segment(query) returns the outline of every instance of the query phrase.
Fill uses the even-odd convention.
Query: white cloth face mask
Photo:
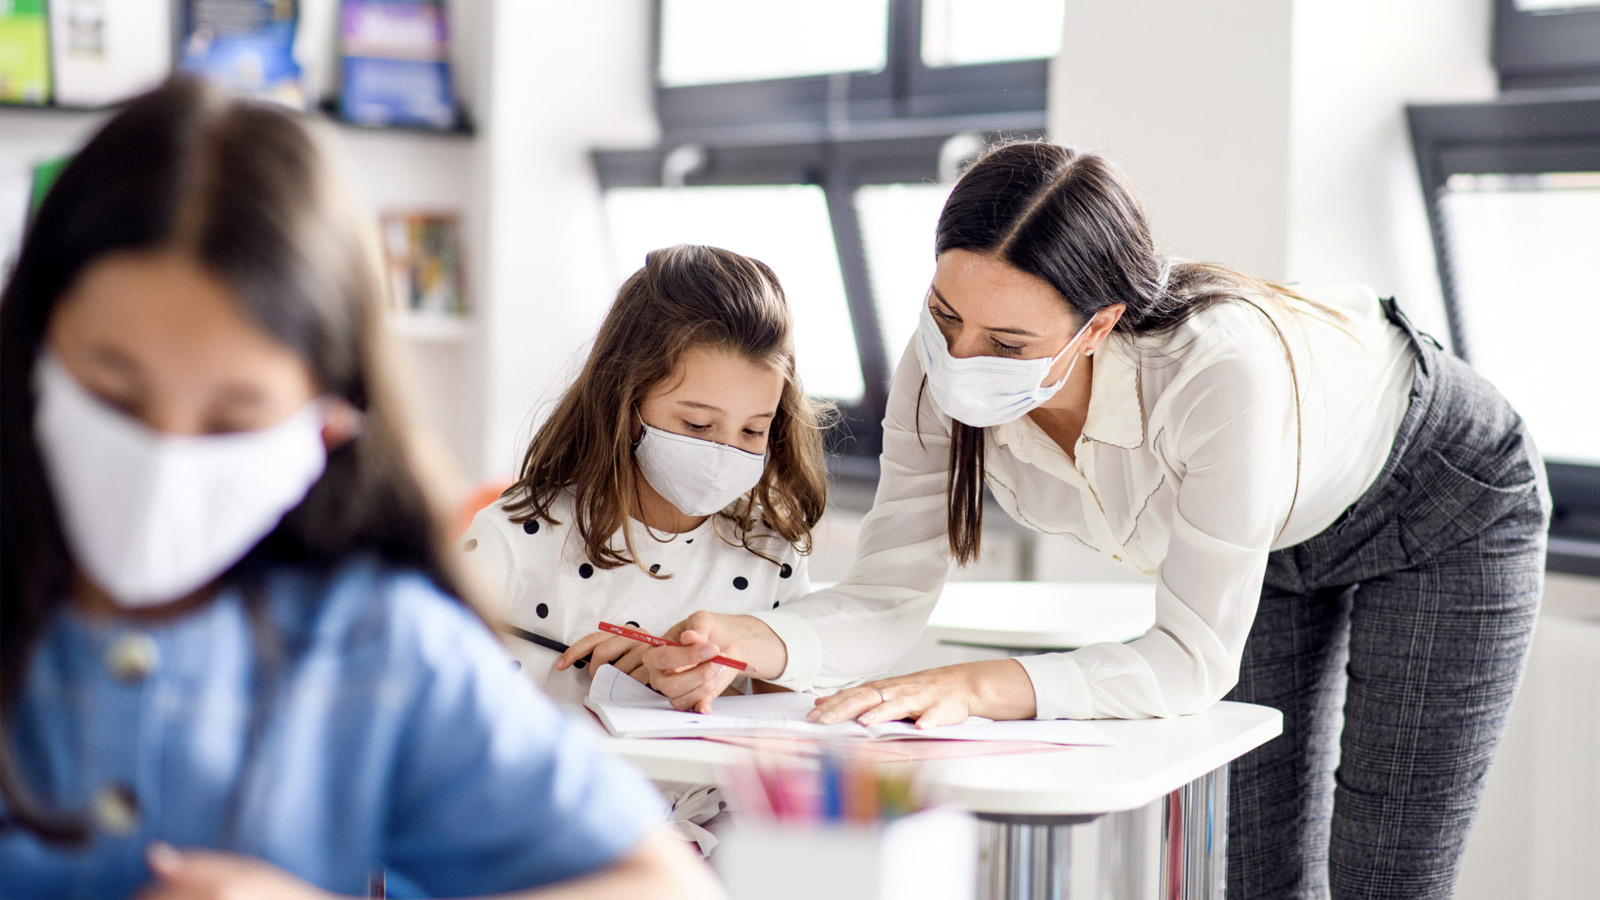
[[[300,503],[326,467],[326,449],[322,438],[323,402],[313,401],[282,422],[256,431],[216,435],[167,435],[152,430],[93,397],[49,352],[43,352],[33,372],[37,398],[34,431],[65,536],[78,565],[123,608],[143,608],[182,598],[226,571],[275,528],[285,514]]]
[[[1066,382],[1077,362],[1076,355],[1059,381],[1050,386],[1041,383],[1055,364],[1077,341],[1093,322],[1092,317],[1052,358],[1014,359],[992,356],[976,356],[958,360],[950,354],[947,342],[928,305],[924,304],[919,325],[918,343],[929,388],[938,407],[956,420],[973,427],[983,428],[1015,421],[1053,396]]]
[[[766,454],[755,454],[727,445],[665,431],[643,423],[643,434],[633,450],[641,472],[656,492],[687,516],[706,516],[720,511],[758,484],[765,469]]]

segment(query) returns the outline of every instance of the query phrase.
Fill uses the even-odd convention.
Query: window
[[[934,272],[933,240],[936,221],[951,187],[946,183],[865,185],[856,191],[855,206],[861,225],[867,274],[875,305],[884,354],[891,371],[917,330],[918,316]]]
[[[874,477],[889,379],[916,327],[918,311],[933,271],[933,229],[959,162],[1003,136],[1039,136],[1044,128],[1047,60],[1059,48],[1065,0],[657,0],[656,102],[664,136],[659,146],[645,150],[597,151],[594,157],[602,188],[619,284],[656,247],[683,242],[710,243],[753,256],[773,266],[793,307],[801,373],[808,391],[838,402],[845,420],[832,438],[837,472]]]
[[[795,322],[795,342],[801,380],[810,393],[857,405],[863,398],[863,379],[824,194],[817,185],[784,184],[780,185],[617,188],[606,193],[605,206],[618,284],[642,264],[647,251],[680,242],[714,245],[761,260],[775,271],[788,299]]]
[[[1525,419],[1545,458],[1555,510],[1551,528],[1550,568],[1600,575],[1600,419],[1594,415],[1594,388],[1600,377],[1592,342],[1600,330],[1600,289],[1591,262],[1600,243],[1600,104],[1591,100],[1532,98],[1469,104],[1409,107],[1408,114],[1455,349],[1508,397]]]
[[[1057,54],[1061,44],[1064,4],[1056,0],[924,0],[920,54],[923,65],[933,68],[1050,58]]]
[[[1555,386],[1597,383],[1593,341],[1600,332],[1600,283],[1594,279],[1593,260],[1600,251],[1600,172],[1519,175],[1455,173],[1447,178],[1437,200],[1458,317],[1468,338],[1473,366],[1496,384],[1527,421],[1544,455],[1552,462],[1600,466],[1600,415],[1575,413],[1572,394]]]
[[[887,62],[888,1],[880,0],[662,0],[660,11],[658,82],[667,87],[730,83],[843,73],[883,71]],[[780,34],[784,40],[770,40]]]

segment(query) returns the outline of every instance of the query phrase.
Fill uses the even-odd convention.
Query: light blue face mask
[[[1013,359],[982,355],[958,360],[950,354],[947,342],[928,305],[924,303],[919,326],[919,346],[929,388],[938,407],[958,421],[973,427],[988,427],[1015,421],[1053,396],[1065,383],[1077,361],[1076,356],[1060,380],[1050,386],[1041,383],[1055,364],[1077,342],[1092,322],[1092,317],[1053,357],[1033,359]]]

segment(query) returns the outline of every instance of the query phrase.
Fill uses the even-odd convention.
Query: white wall
[[[1398,297],[1420,327],[1448,340],[1427,225],[1404,121],[1403,103],[1492,97],[1495,78],[1488,61],[1489,0],[1420,0],[1402,5],[1369,0],[1068,0],[1065,41],[1052,70],[1049,126],[1054,140],[1101,149],[1126,169],[1143,195],[1159,242],[1172,255],[1223,260],[1265,277],[1295,281],[1357,281]]]
[[[604,0],[582,3],[495,0],[492,6],[491,65],[482,138],[485,143],[486,254],[482,362],[485,420],[478,472],[488,477],[513,474],[538,407],[556,398],[616,291],[608,261],[598,185],[588,153],[592,148],[652,144],[658,133],[650,90],[649,0]]]

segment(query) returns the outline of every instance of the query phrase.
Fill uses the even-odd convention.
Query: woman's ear
[[[334,399],[324,404],[322,435],[326,450],[331,453],[347,445],[359,435],[362,429],[365,414],[342,399]]]
[[[1089,326],[1088,335],[1091,345],[1085,352],[1085,356],[1092,356],[1095,351],[1109,335],[1119,321],[1125,311],[1126,307],[1124,303],[1115,303],[1096,312]]]

